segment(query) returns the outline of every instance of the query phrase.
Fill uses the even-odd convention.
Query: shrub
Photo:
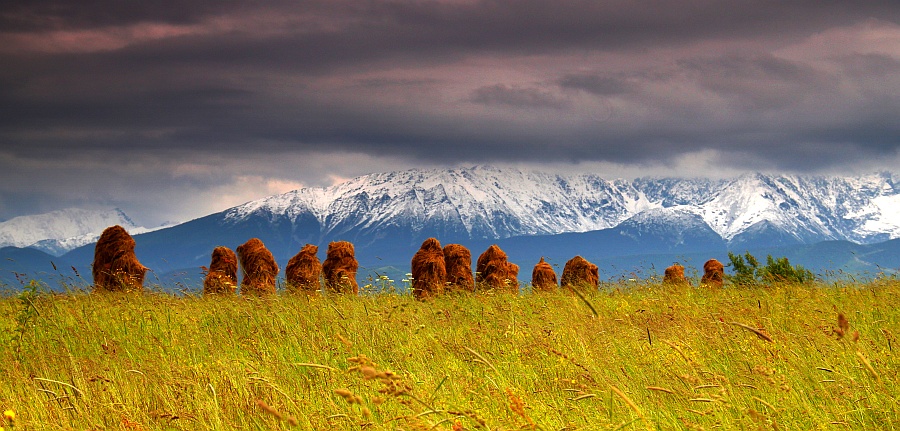
[[[747,286],[769,283],[807,283],[815,281],[815,277],[812,272],[799,265],[791,265],[787,257],[775,258],[768,254],[765,266],[761,266],[758,260],[747,251],[743,256],[728,252],[730,264],[734,271],[730,279],[733,284]]]

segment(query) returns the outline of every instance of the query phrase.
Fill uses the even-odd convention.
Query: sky
[[[142,226],[190,220],[259,198],[303,187],[327,186],[369,172],[495,164],[571,173],[588,171],[606,178],[649,176],[727,177],[750,171],[828,175],[857,174],[896,169],[900,161],[900,5],[895,1],[701,0],[681,1],[509,0],[303,0],[230,1],[12,0],[0,4],[0,220],[69,207],[120,207]]]

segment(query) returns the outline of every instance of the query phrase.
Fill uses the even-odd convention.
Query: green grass
[[[471,294],[418,302],[408,296],[389,294],[354,297],[314,297],[280,295],[270,299],[179,297],[161,293],[92,295],[81,293],[0,298],[0,410],[14,409],[16,429],[139,430],[190,429],[355,429],[360,430],[431,429],[655,430],[734,429],[895,429],[900,427],[900,363],[893,352],[900,327],[900,281],[877,280],[862,284],[710,289],[664,287],[657,284],[608,285],[581,298],[571,294]],[[841,339],[834,333],[841,312],[851,325]]]

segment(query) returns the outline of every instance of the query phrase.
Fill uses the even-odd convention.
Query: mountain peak
[[[402,231],[413,242],[420,241],[426,230],[439,226],[464,238],[503,238],[513,236],[581,232],[610,228],[646,211],[656,211],[663,208],[679,208],[668,216],[693,214],[727,241],[759,226],[787,231],[800,242],[828,239],[845,239],[863,243],[883,236],[900,237],[900,219],[890,211],[900,190],[895,189],[891,173],[857,177],[822,177],[750,173],[729,179],[639,178],[635,180],[607,180],[591,174],[570,175],[489,165],[444,169],[418,169],[365,175],[331,187],[303,189],[245,204],[227,211],[226,218],[234,222],[253,215],[295,223],[298,218],[314,219],[324,234],[362,230],[370,233],[385,228]]]
[[[146,229],[136,226],[132,219],[122,210],[118,208],[107,208],[96,210],[77,208],[66,208],[45,213],[18,217],[0,223],[0,247],[12,246],[17,247],[34,247],[55,255],[61,254],[70,249],[91,242],[96,239],[105,228],[114,225],[120,225],[130,232],[147,231]]]

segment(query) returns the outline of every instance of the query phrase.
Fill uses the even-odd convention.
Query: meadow
[[[689,430],[738,429],[827,430],[900,428],[900,364],[893,352],[900,329],[900,281],[885,277],[864,282],[784,284],[717,289],[664,286],[652,280],[601,284],[601,289],[579,296],[569,292],[505,294],[488,292],[450,295],[422,302],[398,293],[367,294],[358,297],[279,294],[269,298],[207,297],[150,291],[140,294],[40,293],[37,286],[0,298],[0,410],[14,410],[16,419],[1,424],[5,429],[54,430],[222,430],[247,429],[450,430]]]

